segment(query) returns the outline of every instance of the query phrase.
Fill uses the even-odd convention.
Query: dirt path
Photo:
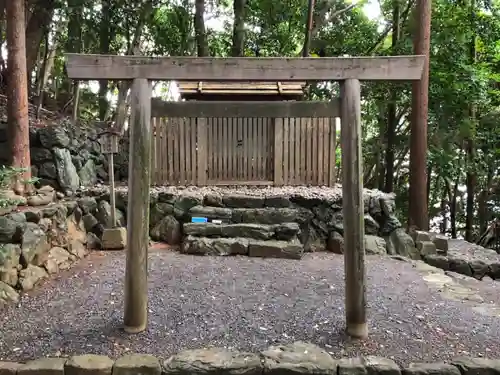
[[[500,295],[497,282],[479,282],[446,276],[442,273],[430,273],[425,265],[417,268],[413,264],[385,257],[368,257],[367,262],[370,338],[362,343],[350,343],[342,333],[344,314],[343,260],[341,256],[330,254],[308,254],[302,261],[235,257],[193,257],[157,249],[149,255],[150,319],[148,332],[130,337],[121,332],[124,253],[93,254],[74,268],[42,286],[36,292],[22,298],[20,306],[13,306],[1,311],[0,346],[0,359],[26,359],[47,355],[67,355],[77,353],[107,353],[114,358],[128,350],[154,354],[164,358],[182,349],[215,345],[255,351],[272,344],[304,340],[318,344],[337,357],[361,354],[375,354],[395,359],[400,364],[421,360],[430,361],[464,355],[500,357]]]

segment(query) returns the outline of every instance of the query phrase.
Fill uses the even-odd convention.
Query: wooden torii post
[[[364,227],[364,216],[361,143],[360,80],[413,81],[421,79],[425,56],[310,58],[230,58],[154,57],[66,54],[68,78],[79,80],[133,80],[132,91],[132,111],[130,131],[130,148],[127,257],[125,283],[125,303],[124,320],[125,330],[130,333],[142,332],[147,326],[147,259],[149,228],[149,198],[151,129],[150,125],[151,91],[150,80],[217,81],[339,81],[341,89],[341,133],[344,242],[345,246],[345,296],[346,330],[351,337],[363,338],[368,336],[366,309]]]

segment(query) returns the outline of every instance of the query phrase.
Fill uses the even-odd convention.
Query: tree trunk
[[[30,74],[36,66],[38,60],[37,58],[39,54],[39,49],[45,34],[48,30],[52,21],[54,11],[56,4],[56,0],[39,0],[35,3],[33,12],[26,26],[26,54],[27,74]]]
[[[469,134],[466,144],[467,165],[466,182],[467,195],[466,208],[465,231],[465,240],[471,242],[473,241],[474,213],[474,206],[476,183],[475,160],[475,153],[474,136],[473,134]],[[476,37],[474,34],[470,46],[470,55],[471,65],[474,65],[476,61],[476,50],[475,46],[476,42]],[[476,110],[475,103],[471,103],[469,109],[470,124],[475,124],[476,120]],[[471,0],[471,25],[474,30],[475,23],[475,6],[476,8],[475,0]]]
[[[429,207],[430,203],[431,185],[432,167],[432,166],[430,163],[427,168],[427,176],[426,193],[426,197],[427,207]]]
[[[397,119],[397,97],[398,93],[395,87],[392,84],[390,98],[388,105],[387,116],[387,133],[386,137],[387,143],[387,147],[385,155],[385,165],[386,169],[384,190],[388,193],[393,192],[394,186],[394,160],[396,135]],[[400,0],[393,0],[393,11],[392,46],[391,51],[392,55],[397,55],[397,46],[400,36]]]
[[[118,86],[118,96],[115,117],[115,127],[123,134],[125,130],[125,122],[127,115],[127,98],[129,90],[131,86],[131,82],[120,82]],[[140,50],[141,38],[144,26],[152,13],[153,7],[153,2],[149,1],[143,9],[143,11],[138,21],[134,34],[133,39],[129,44],[129,48],[126,53],[128,55],[140,54]]]
[[[487,230],[489,218],[488,207],[487,203],[490,197],[490,190],[492,186],[494,173],[494,169],[490,166],[488,168],[486,185],[479,195],[478,204],[478,214],[479,228],[479,233],[483,233]]]
[[[204,20],[205,8],[205,0],[196,0],[195,7],[194,25],[197,48],[197,53],[198,57],[204,57],[209,56],[209,52]]]
[[[82,53],[82,25],[83,19],[82,15],[83,11],[83,7],[82,0],[68,0],[68,36],[66,48],[67,52],[78,53]],[[78,112],[80,92],[80,86],[78,81],[74,81],[67,86],[72,88],[72,98],[73,102],[72,113],[72,119],[73,123],[76,123],[78,116]]]
[[[459,178],[457,178],[456,182],[455,182],[452,195],[450,197],[450,217],[451,237],[454,239],[458,238],[457,237],[457,227],[456,223],[457,213],[457,202],[458,192]]]
[[[431,0],[417,0],[416,22],[415,23],[417,27],[414,46],[415,55],[425,55],[425,62],[421,80],[413,82],[412,93],[412,111],[410,145],[410,175],[409,198],[409,227],[414,226],[422,230],[427,230],[429,224],[428,219],[427,196],[426,191],[427,177],[426,173],[427,147],[427,126],[428,104],[429,72],[430,36],[431,18]]]
[[[440,230],[441,234],[446,234],[448,229],[447,207],[447,198],[448,196],[447,191],[449,188],[447,185],[447,181],[443,177],[444,183],[443,192],[441,200],[440,208],[441,212],[442,220],[440,227]]]
[[[240,57],[244,55],[245,31],[245,16],[246,0],[234,0],[234,19],[233,32],[232,45],[231,56],[236,57]]]
[[[110,54],[111,32],[110,28],[111,16],[111,6],[109,0],[102,0],[102,17],[100,29],[100,54]],[[99,118],[102,122],[106,119],[106,115],[108,112],[108,102],[107,98],[108,86],[108,80],[99,80]]]
[[[14,188],[17,194],[24,194],[29,188],[22,182],[31,178],[31,171],[29,141],[28,95],[27,94],[27,77],[25,29],[25,6],[24,1],[9,1],[6,8],[7,16],[7,38],[8,60],[9,77],[8,84],[8,136],[10,151],[12,156],[11,163],[12,167],[25,169],[24,174],[15,180]]]
[[[309,55],[311,36],[313,24],[313,20],[315,4],[315,0],[309,0],[308,3],[308,7],[307,18],[305,24],[305,36],[302,54],[303,57],[308,57]]]

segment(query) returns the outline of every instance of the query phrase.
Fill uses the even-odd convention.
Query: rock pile
[[[39,178],[39,186],[50,186],[66,194],[70,195],[82,187],[95,185],[99,181],[105,181],[108,177],[108,161],[106,156],[102,154],[96,127],[87,126],[83,124],[73,125],[68,119],[60,119],[56,125],[41,127],[30,127],[30,148],[32,168],[32,175]],[[122,151],[114,157],[115,172],[115,178],[119,180],[128,178],[128,140],[125,138],[120,141]],[[9,161],[6,128],[0,124],[0,165],[6,165]]]
[[[83,198],[76,201],[65,201],[32,207],[26,206],[19,210],[0,216],[0,304],[12,301],[16,302],[19,298],[18,292],[30,290],[37,284],[52,274],[68,268],[76,261],[86,255],[89,249],[97,249],[100,245],[100,237],[105,227],[110,225],[110,206],[104,202],[97,203],[94,198]],[[37,200],[37,202],[52,202],[56,193],[50,186],[44,186],[36,195],[29,197],[28,201]]]
[[[253,246],[254,254],[263,253],[257,247],[266,246],[268,252],[286,253],[295,258],[300,258],[303,251],[316,251],[327,250],[338,253],[343,253],[343,224],[342,197],[338,188],[308,188],[302,187],[238,189],[220,188],[186,188],[167,187],[152,189],[151,195],[150,218],[150,234],[152,239],[174,245],[180,245],[183,241],[182,251],[199,254],[249,254],[251,247],[247,239],[258,241],[258,246]],[[397,254],[420,260],[420,254],[412,237],[408,235],[395,215],[394,196],[374,190],[365,190],[364,206],[365,216],[365,241],[367,254]],[[109,193],[104,187],[85,190],[86,199],[94,199],[96,205],[109,205]],[[117,189],[117,206],[120,210],[120,216],[124,221],[127,207],[128,194],[126,189]],[[201,217],[220,220],[223,224],[191,224],[191,217]],[[281,225],[289,229],[290,235],[285,238],[278,238],[276,231]]]

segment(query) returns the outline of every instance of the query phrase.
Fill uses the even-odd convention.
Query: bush
[[[0,166],[0,208],[3,208],[14,205],[19,205],[20,201],[16,199],[12,199],[5,196],[5,192],[9,187],[13,179],[18,176],[25,172],[25,168],[16,168],[12,167]],[[28,181],[29,184],[31,181]]]

